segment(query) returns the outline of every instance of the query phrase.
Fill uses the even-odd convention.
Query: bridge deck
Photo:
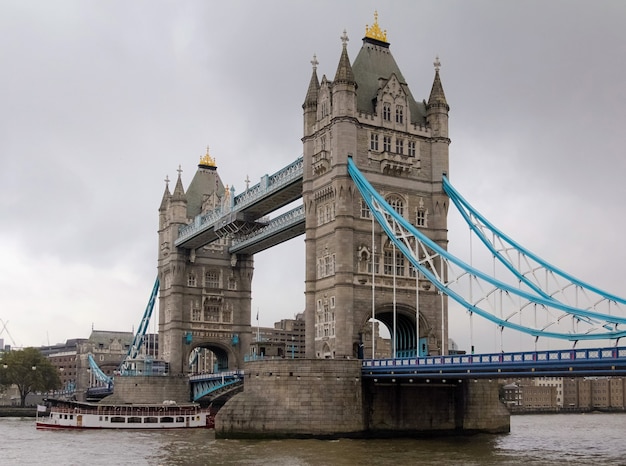
[[[482,354],[478,355],[458,355],[372,360],[364,360],[362,364],[362,376],[367,378],[440,379],[453,378],[457,379],[555,376],[583,376],[592,375],[599,376],[626,375],[626,347],[607,348],[554,350],[546,351]]]

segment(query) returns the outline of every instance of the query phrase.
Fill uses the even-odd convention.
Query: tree
[[[29,393],[38,392],[43,392],[60,388],[61,381],[57,370],[50,362],[40,351],[34,348],[24,348],[26,349],[10,351],[3,354],[0,360],[0,385],[7,386],[14,385],[18,388],[20,395],[20,406],[24,408],[26,397]]]

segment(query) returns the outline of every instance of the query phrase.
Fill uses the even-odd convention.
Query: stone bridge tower
[[[438,294],[428,281],[418,276],[403,255],[395,250],[379,227],[373,226],[369,211],[347,172],[347,158],[352,157],[358,167],[392,207],[442,247],[447,247],[447,219],[448,199],[442,189],[442,176],[448,173],[448,107],[439,76],[439,61],[435,61],[435,76],[428,102],[416,102],[391,52],[386,31],[380,31],[377,16],[374,24],[367,28],[359,54],[352,65],[348,58],[346,33],[342,36],[343,47],[333,81],[317,75],[317,59],[313,58],[313,72],[304,103],[304,163],[303,198],[306,211],[306,353],[308,358],[336,358],[359,357],[362,338],[371,334],[372,300],[377,318],[392,332],[396,329],[395,347],[397,356],[447,353],[447,298]],[[415,336],[419,327],[419,342]]]
[[[197,249],[183,249],[175,246],[179,228],[190,223],[196,216],[226,208],[233,193],[222,182],[217,172],[217,165],[208,152],[201,159],[196,172],[186,192],[183,187],[180,167],[174,191],[170,193],[167,181],[165,190],[159,210],[159,237],[158,276],[160,280],[159,305],[159,357],[170,363],[170,373],[175,374],[187,373],[198,369],[197,355],[205,358],[202,362],[206,370],[223,370],[241,368],[251,341],[251,285],[253,269],[253,256],[243,254],[231,255],[228,251],[231,239],[227,236]]]

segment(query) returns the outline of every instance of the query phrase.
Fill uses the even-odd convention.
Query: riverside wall
[[[361,360],[284,359],[278,360],[248,362],[245,366],[244,390],[229,400],[217,414],[215,422],[216,436],[220,438],[290,438],[391,437],[510,432],[510,414],[499,400],[497,383],[486,381],[465,381],[447,384],[395,382],[381,383],[361,378]]]

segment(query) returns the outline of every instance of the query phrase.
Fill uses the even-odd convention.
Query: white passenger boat
[[[213,427],[213,419],[209,409],[203,409],[196,403],[180,404],[172,402],[165,402],[161,404],[136,404],[110,405],[99,403],[91,403],[69,402],[54,400],[49,400],[49,406],[38,406],[37,410],[36,425],[37,429],[163,429],[202,428]]]

